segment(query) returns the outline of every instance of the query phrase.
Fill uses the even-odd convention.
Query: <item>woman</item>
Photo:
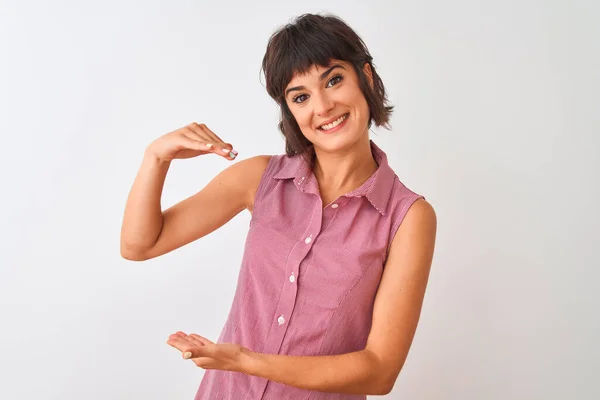
[[[371,124],[387,127],[392,108],[387,102],[384,86],[374,67],[366,46],[351,28],[334,16],[304,15],[271,36],[263,61],[267,90],[281,108],[280,128],[286,140],[286,155],[252,157],[234,164],[222,171],[200,192],[162,212],[159,201],[170,161],[212,153],[233,161],[238,153],[205,125],[194,123],[165,135],[149,145],[128,199],[122,229],[121,252],[126,259],[144,260],[164,254],[213,232],[246,208],[252,215],[238,283],[229,317],[216,344],[199,335],[176,332],[166,342],[206,371],[195,399],[204,399],[365,399],[367,394],[380,395],[390,392],[404,363],[415,332],[428,279],[435,239],[436,217],[433,208],[420,196],[403,185],[388,164],[386,154],[368,138]]]

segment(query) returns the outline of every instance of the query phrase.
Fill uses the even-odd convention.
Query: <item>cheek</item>
[[[345,89],[339,91],[337,100],[342,104],[346,104],[352,107],[358,109],[362,113],[366,107],[368,108],[365,97],[358,86],[349,85],[343,88]]]
[[[311,125],[310,114],[305,110],[294,110],[296,111],[292,113],[299,127],[303,129],[306,127],[310,127]]]
[[[363,94],[359,89],[355,94],[355,98],[354,102],[360,113],[362,118],[363,117],[367,118],[370,114],[370,112],[368,104]]]

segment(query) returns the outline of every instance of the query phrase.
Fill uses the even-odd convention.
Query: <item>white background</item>
[[[203,373],[164,342],[176,330],[193,331],[216,341],[231,305],[249,219],[246,211],[206,238],[157,259],[141,263],[123,260],[119,253],[119,232],[125,201],[146,146],[157,137],[193,121],[204,122],[239,151],[239,160],[259,154],[283,154],[284,142],[276,128],[277,108],[264,89],[259,67],[270,35],[280,26],[303,12],[332,12],[345,19],[368,44],[395,108],[392,131],[375,130],[371,138],[387,152],[392,166],[406,186],[426,196],[437,210],[439,227],[436,253],[419,327],[407,362],[389,399],[579,399],[600,399],[600,373],[599,241],[600,59],[600,5],[593,1],[311,1],[291,2],[273,1],[98,1],[0,1],[0,171],[1,175],[0,286],[0,399],[192,399]],[[199,190],[229,162],[214,155],[173,163],[164,191],[163,206],[167,207]]]

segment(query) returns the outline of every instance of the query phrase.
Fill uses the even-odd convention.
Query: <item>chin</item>
[[[315,147],[319,148],[328,152],[335,152],[350,148],[354,145],[360,140],[360,135],[354,132],[348,132],[347,134],[333,135],[330,137],[321,135],[317,135],[312,141]]]

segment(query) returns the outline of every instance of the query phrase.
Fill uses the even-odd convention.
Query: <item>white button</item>
[[[338,204],[335,203],[331,205],[331,208],[335,209],[338,208]]]
[[[292,274],[289,278],[290,282],[293,282],[291,283],[295,282],[295,276]]]
[[[307,237],[305,240],[305,243],[308,244],[312,241],[311,237]]]
[[[280,325],[282,325],[285,321],[284,317],[282,316],[281,315],[278,319],[279,326]]]

